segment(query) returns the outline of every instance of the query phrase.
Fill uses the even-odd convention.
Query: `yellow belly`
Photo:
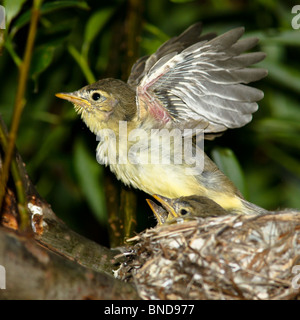
[[[140,189],[147,193],[152,195],[155,194],[161,195],[170,198],[178,198],[183,196],[198,195],[205,196],[213,200],[225,209],[228,210],[233,209],[236,211],[242,210],[242,203],[239,197],[232,193],[225,193],[205,188],[204,186],[200,184],[198,179],[191,175],[186,175],[186,171],[175,168],[169,165],[154,165],[148,164],[141,167],[133,166],[129,164],[123,167],[119,165],[116,167],[111,168],[120,180],[122,180],[125,184],[133,186],[135,188]]]

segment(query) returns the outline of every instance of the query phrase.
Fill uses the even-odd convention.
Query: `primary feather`
[[[158,49],[153,55],[139,59],[132,69],[132,73],[128,80],[129,85],[136,86],[137,101],[141,118],[150,115],[158,121],[175,123],[204,120],[209,123],[204,133],[214,133],[221,132],[229,128],[237,128],[243,126],[251,121],[252,115],[258,108],[257,101],[263,98],[263,92],[246,84],[263,78],[267,73],[266,69],[256,68],[248,68],[253,64],[263,60],[266,54],[260,52],[241,54],[258,43],[256,38],[240,39],[244,32],[244,28],[237,28],[217,37],[213,34],[201,36],[201,24],[195,24],[178,37],[172,38]]]

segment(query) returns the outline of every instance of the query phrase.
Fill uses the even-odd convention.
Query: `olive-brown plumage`
[[[195,195],[183,197],[172,199],[158,195],[153,195],[156,200],[162,205],[160,206],[151,200],[147,199],[147,201],[156,218],[159,225],[162,225],[168,223],[172,223],[179,218],[186,220],[192,219],[195,217],[203,218],[223,216],[230,213],[222,208],[222,207],[212,200],[206,197]]]

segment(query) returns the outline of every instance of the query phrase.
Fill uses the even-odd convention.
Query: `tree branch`
[[[14,191],[14,187],[10,188],[3,204],[1,223],[8,228],[0,227],[0,263],[7,271],[7,290],[0,290],[0,298],[9,299],[139,299],[136,289],[132,285],[121,282],[113,277],[113,272],[118,266],[115,257],[119,252],[102,246],[80,235],[68,228],[55,214],[48,203],[40,196],[29,178],[20,155],[16,152],[16,158],[12,160],[16,172],[12,175],[18,177],[18,182],[25,192],[31,226],[30,232],[19,231],[18,215],[19,209],[18,202]],[[0,153],[0,169],[2,163]]]
[[[25,103],[25,94],[28,75],[31,60],[35,38],[36,37],[37,27],[40,11],[40,7],[43,0],[34,0],[31,16],[29,31],[23,60],[20,66],[19,71],[19,78],[14,109],[12,122],[11,127],[9,134],[7,146],[5,149],[5,157],[1,173],[0,196],[0,208],[2,207],[3,197],[4,199],[6,185],[8,180],[11,162],[13,155],[17,133],[19,126],[21,116]],[[20,227],[23,231],[28,227],[29,221],[26,207],[23,207],[20,211],[20,216],[21,222]]]
[[[0,299],[106,299],[137,299],[139,298],[133,286],[116,279],[113,276],[87,268],[73,261],[68,260],[63,257],[43,248],[36,243],[34,239],[18,235],[14,232],[10,232],[6,229],[0,227],[0,263],[5,267],[6,273],[6,290],[0,290]]]

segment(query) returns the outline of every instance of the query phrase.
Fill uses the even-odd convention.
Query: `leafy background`
[[[27,103],[23,112],[17,140],[17,146],[26,164],[30,176],[40,194],[50,203],[53,209],[66,223],[79,232],[101,243],[108,244],[107,229],[107,212],[105,186],[106,177],[111,175],[108,170],[97,164],[95,154],[96,140],[76,114],[71,105],[55,98],[54,93],[73,91],[97,79],[110,76],[121,77],[122,25],[130,1],[121,0],[101,1],[52,1],[45,0],[42,5],[40,22],[34,49],[29,81],[26,94]],[[294,30],[290,24],[295,15],[290,12],[296,1],[232,0],[220,1],[214,0],[147,0],[143,2],[142,31],[139,41],[139,55],[150,54],[171,36],[177,35],[193,23],[202,20],[205,32],[215,31],[219,34],[242,24],[246,29],[246,36],[257,36],[261,39],[258,49],[267,53],[267,58],[258,65],[269,69],[269,76],[254,85],[265,91],[265,97],[260,103],[260,109],[255,114],[252,122],[244,128],[229,131],[221,137],[206,144],[207,151],[222,169],[237,185],[248,200],[268,209],[288,207],[300,208],[300,59],[300,29]],[[7,0],[0,3],[6,8],[7,24],[0,62],[1,82],[0,113],[9,127],[11,121],[18,78],[18,65],[22,56],[27,36],[32,2],[24,0]],[[146,195],[138,191],[138,230],[154,224],[153,216],[145,203]]]

